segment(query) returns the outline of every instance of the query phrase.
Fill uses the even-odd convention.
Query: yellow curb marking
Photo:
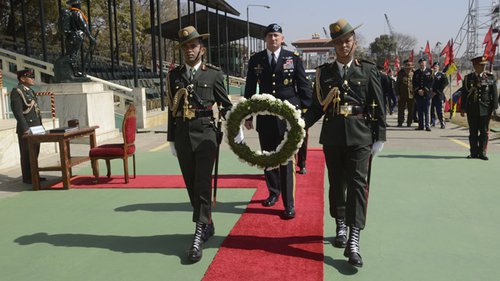
[[[451,138],[447,138],[451,141],[457,144],[467,148],[470,149],[470,145],[466,143],[456,139]]]
[[[169,142],[167,142],[154,148],[149,151],[151,152],[155,152],[163,149],[170,146]]]

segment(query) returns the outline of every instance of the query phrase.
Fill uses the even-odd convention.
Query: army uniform
[[[398,127],[402,126],[405,120],[405,109],[407,110],[407,114],[406,123],[409,128],[413,120],[414,99],[413,84],[412,86],[413,71],[409,68],[405,68],[398,72],[397,79],[395,85],[396,94],[398,97]]]
[[[417,130],[423,130],[424,128],[428,131],[430,131],[429,114],[431,95],[432,84],[433,82],[432,71],[428,68],[423,69],[423,70],[419,68],[414,72],[412,80],[417,108],[419,126],[418,126]],[[423,90],[423,95],[421,96],[418,92],[419,90]]]
[[[439,71],[434,74],[434,77],[432,86],[432,90],[433,96],[431,102],[431,125],[435,126],[435,114],[440,122],[441,128],[445,128],[445,124],[443,116],[443,105],[445,101],[445,95],[444,90],[449,83],[448,79],[444,73]]]
[[[289,102],[298,109],[303,109],[308,108],[311,102],[311,86],[306,76],[304,67],[301,59],[298,54],[281,48],[280,52],[276,59],[276,64],[275,69],[272,69],[267,50],[262,51],[253,55],[250,59],[248,65],[248,71],[246,79],[245,98],[250,98],[255,94],[260,94],[265,93],[270,94],[281,100]],[[270,194],[271,202],[268,206],[273,205],[281,193],[285,210],[294,210],[295,180],[295,166],[292,160],[276,169],[268,170],[264,171],[268,189]],[[262,150],[269,151],[274,151],[282,141],[287,130],[285,121],[275,116],[267,115],[258,115],[256,119],[256,129],[259,135],[259,141]],[[256,92],[257,83],[259,86],[259,93]]]
[[[317,68],[315,85],[313,91],[313,102],[305,117],[306,128],[310,127],[323,116],[323,121],[319,141],[323,148],[327,168],[330,187],[329,192],[330,214],[336,221],[336,236],[332,244],[336,247],[345,248],[344,255],[350,264],[361,268],[363,264],[359,248],[360,231],[365,228],[369,186],[368,177],[372,155],[372,146],[382,147],[386,137],[386,126],[384,100],[384,96],[381,85],[380,73],[374,64],[370,62],[353,58],[353,53],[356,42],[353,31],[360,26],[353,28],[345,19],[341,19],[330,25],[330,30],[332,39],[330,43],[352,46],[347,56],[342,51],[336,50],[337,56],[342,55],[344,64],[338,60],[323,65]],[[347,228],[349,228],[349,238],[347,241]]]
[[[202,258],[202,245],[214,234],[215,230],[211,215],[212,181],[212,173],[217,154],[217,150],[222,137],[220,130],[215,123],[213,108],[216,102],[219,108],[219,118],[224,117],[226,112],[231,109],[232,105],[227,95],[224,80],[224,74],[219,68],[209,64],[203,64],[201,56],[203,47],[199,38],[207,38],[209,34],[199,34],[193,26],[188,26],[179,31],[180,44],[175,47],[185,47],[188,52],[183,49],[185,60],[195,65],[190,66],[183,64],[170,71],[167,78],[168,109],[168,128],[167,139],[170,143],[172,151],[175,151],[193,210],[192,220],[196,223],[192,246],[188,252],[188,258],[195,263]],[[196,49],[198,53],[194,59],[190,58],[188,53],[192,53]]]
[[[498,108],[498,96],[496,78],[492,73],[484,72],[478,75],[475,71],[465,76],[463,83],[463,90],[461,96],[461,107],[467,114],[467,119],[469,126],[469,135],[470,153],[469,158],[479,158],[485,160],[489,159],[486,156],[488,140],[489,124],[491,116],[493,111]]]
[[[13,88],[10,94],[11,104],[11,108],[14,116],[17,121],[16,132],[18,134],[18,138],[20,153],[20,158],[23,182],[27,183],[31,183],[31,172],[30,165],[29,150],[27,142],[23,136],[29,129],[30,127],[42,125],[40,110],[37,102],[37,98],[34,91],[30,88],[20,83],[14,88]],[[40,149],[40,144],[34,144],[34,148],[35,156],[38,157]],[[29,72],[33,75],[32,69],[18,72],[18,75],[24,75],[25,72]]]

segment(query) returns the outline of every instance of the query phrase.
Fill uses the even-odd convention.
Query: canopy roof
[[[219,13],[219,14],[209,11],[208,10],[210,30],[207,30],[207,10],[201,10],[196,12],[198,27],[197,29],[199,33],[210,33],[210,40],[211,44],[217,44],[217,15],[219,19],[219,30],[220,42],[224,42],[225,38],[225,16]],[[247,22],[239,19],[230,17],[228,15],[227,20],[229,41],[235,41],[247,37]],[[178,41],[178,32],[179,30],[178,19],[175,19],[168,21],[161,24],[162,33],[161,36],[165,38]],[[250,22],[249,25],[249,32],[251,37],[262,39],[266,26],[265,26]],[[194,25],[194,14],[182,16],[181,18],[182,26]],[[144,32],[151,33],[151,28],[147,28]],[[158,33],[158,27],[155,25],[155,32]]]

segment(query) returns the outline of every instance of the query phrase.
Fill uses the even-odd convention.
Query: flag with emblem
[[[429,43],[429,42],[428,40],[425,48],[424,53],[427,54],[430,66],[431,64],[432,66],[433,61],[432,54]]]

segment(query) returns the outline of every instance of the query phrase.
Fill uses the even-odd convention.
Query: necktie
[[[271,67],[274,72],[276,65],[276,58],[274,53],[272,53],[271,63]]]
[[[343,80],[345,80],[347,75],[348,67],[346,63],[343,67],[343,77],[342,75]]]
[[[192,81],[194,77],[196,70],[193,68],[191,68],[189,72],[189,80]]]

